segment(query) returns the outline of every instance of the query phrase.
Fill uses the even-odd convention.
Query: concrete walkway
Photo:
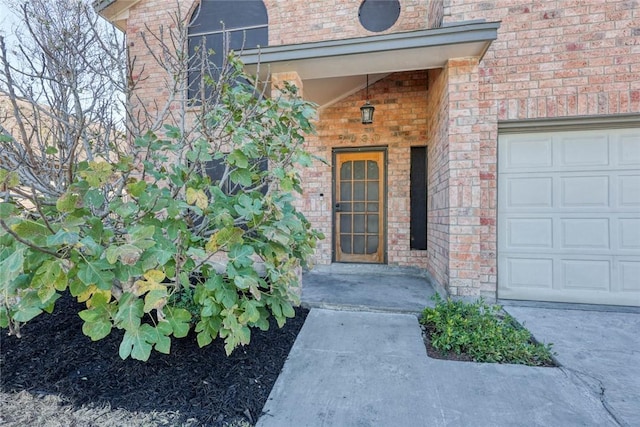
[[[640,426],[639,368],[638,337],[640,313],[596,313],[516,307],[507,308],[517,317],[524,319],[539,340],[553,341],[563,368],[538,368],[515,365],[485,364],[436,360],[426,355],[417,318],[414,314],[365,311],[365,304],[355,304],[359,311],[312,308],[258,421],[259,427],[316,426]],[[324,294],[325,302],[339,309],[339,304]],[[369,288],[358,286],[367,298],[371,298]],[[627,331],[614,334],[605,332],[613,328]],[[601,368],[608,360],[615,360],[607,369]],[[407,278],[397,277],[393,281],[401,282]],[[378,281],[364,279],[365,284]],[[597,347],[596,359],[591,351]],[[605,387],[604,397],[599,386]],[[592,325],[583,329],[584,322]],[[354,303],[357,292],[353,291]]]

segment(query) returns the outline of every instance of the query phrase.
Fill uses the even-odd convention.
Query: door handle
[[[335,206],[335,212],[341,212],[341,208],[339,203],[336,203]]]

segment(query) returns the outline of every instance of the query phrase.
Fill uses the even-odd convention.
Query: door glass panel
[[[367,182],[367,200],[373,201],[377,201],[379,197],[378,190],[378,184],[377,180],[372,182]]]
[[[367,212],[378,212],[378,203],[373,203],[369,202],[368,204],[367,202]]]
[[[352,193],[351,182],[349,181],[347,182],[342,182],[340,185],[340,200],[351,200],[352,198]]]
[[[378,248],[378,236],[373,236],[371,235],[367,237],[367,254],[372,254],[377,252]]]
[[[351,235],[349,234],[341,234],[340,237],[340,241],[342,252],[349,254],[352,253],[351,242]]]
[[[365,203],[363,202],[357,202],[353,204],[353,211],[356,212],[365,212]]]
[[[355,161],[353,162],[354,166],[354,179],[358,179],[363,180],[365,179],[365,161]]]
[[[353,238],[353,252],[351,253],[358,254],[365,254],[365,236],[363,235],[354,235]]]
[[[352,162],[344,162],[341,166],[340,177],[341,179],[345,180],[351,180],[352,176]]]
[[[364,233],[365,231],[365,215],[354,215],[353,227],[353,231],[356,233]]]
[[[353,200],[362,201],[366,200],[365,199],[365,183],[363,182],[354,182],[353,185]]]
[[[340,202],[339,205],[339,211],[347,213],[352,212],[352,204],[350,203]]]
[[[369,214],[368,216],[367,214],[367,233],[376,233],[377,235],[378,229],[378,215]]]
[[[351,215],[342,214],[340,217],[340,232],[343,233],[350,233],[351,231],[351,222],[352,220]]]
[[[379,177],[379,170],[377,163],[374,161],[369,160],[368,162],[367,160],[367,178],[370,179],[378,179]]]

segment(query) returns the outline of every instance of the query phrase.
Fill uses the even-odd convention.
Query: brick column
[[[449,281],[447,288],[451,295],[476,297],[480,295],[481,245],[481,221],[480,130],[477,125],[481,123],[479,104],[479,87],[478,62],[476,58],[452,59],[447,64],[448,73],[449,111],[448,130],[449,150],[448,154],[449,170]]]

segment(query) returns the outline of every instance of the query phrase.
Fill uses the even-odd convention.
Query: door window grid
[[[340,243],[342,252],[350,254],[373,254],[378,251],[379,241],[379,204],[380,200],[379,187],[379,168],[377,162],[370,160],[355,160],[342,163],[340,173]]]

